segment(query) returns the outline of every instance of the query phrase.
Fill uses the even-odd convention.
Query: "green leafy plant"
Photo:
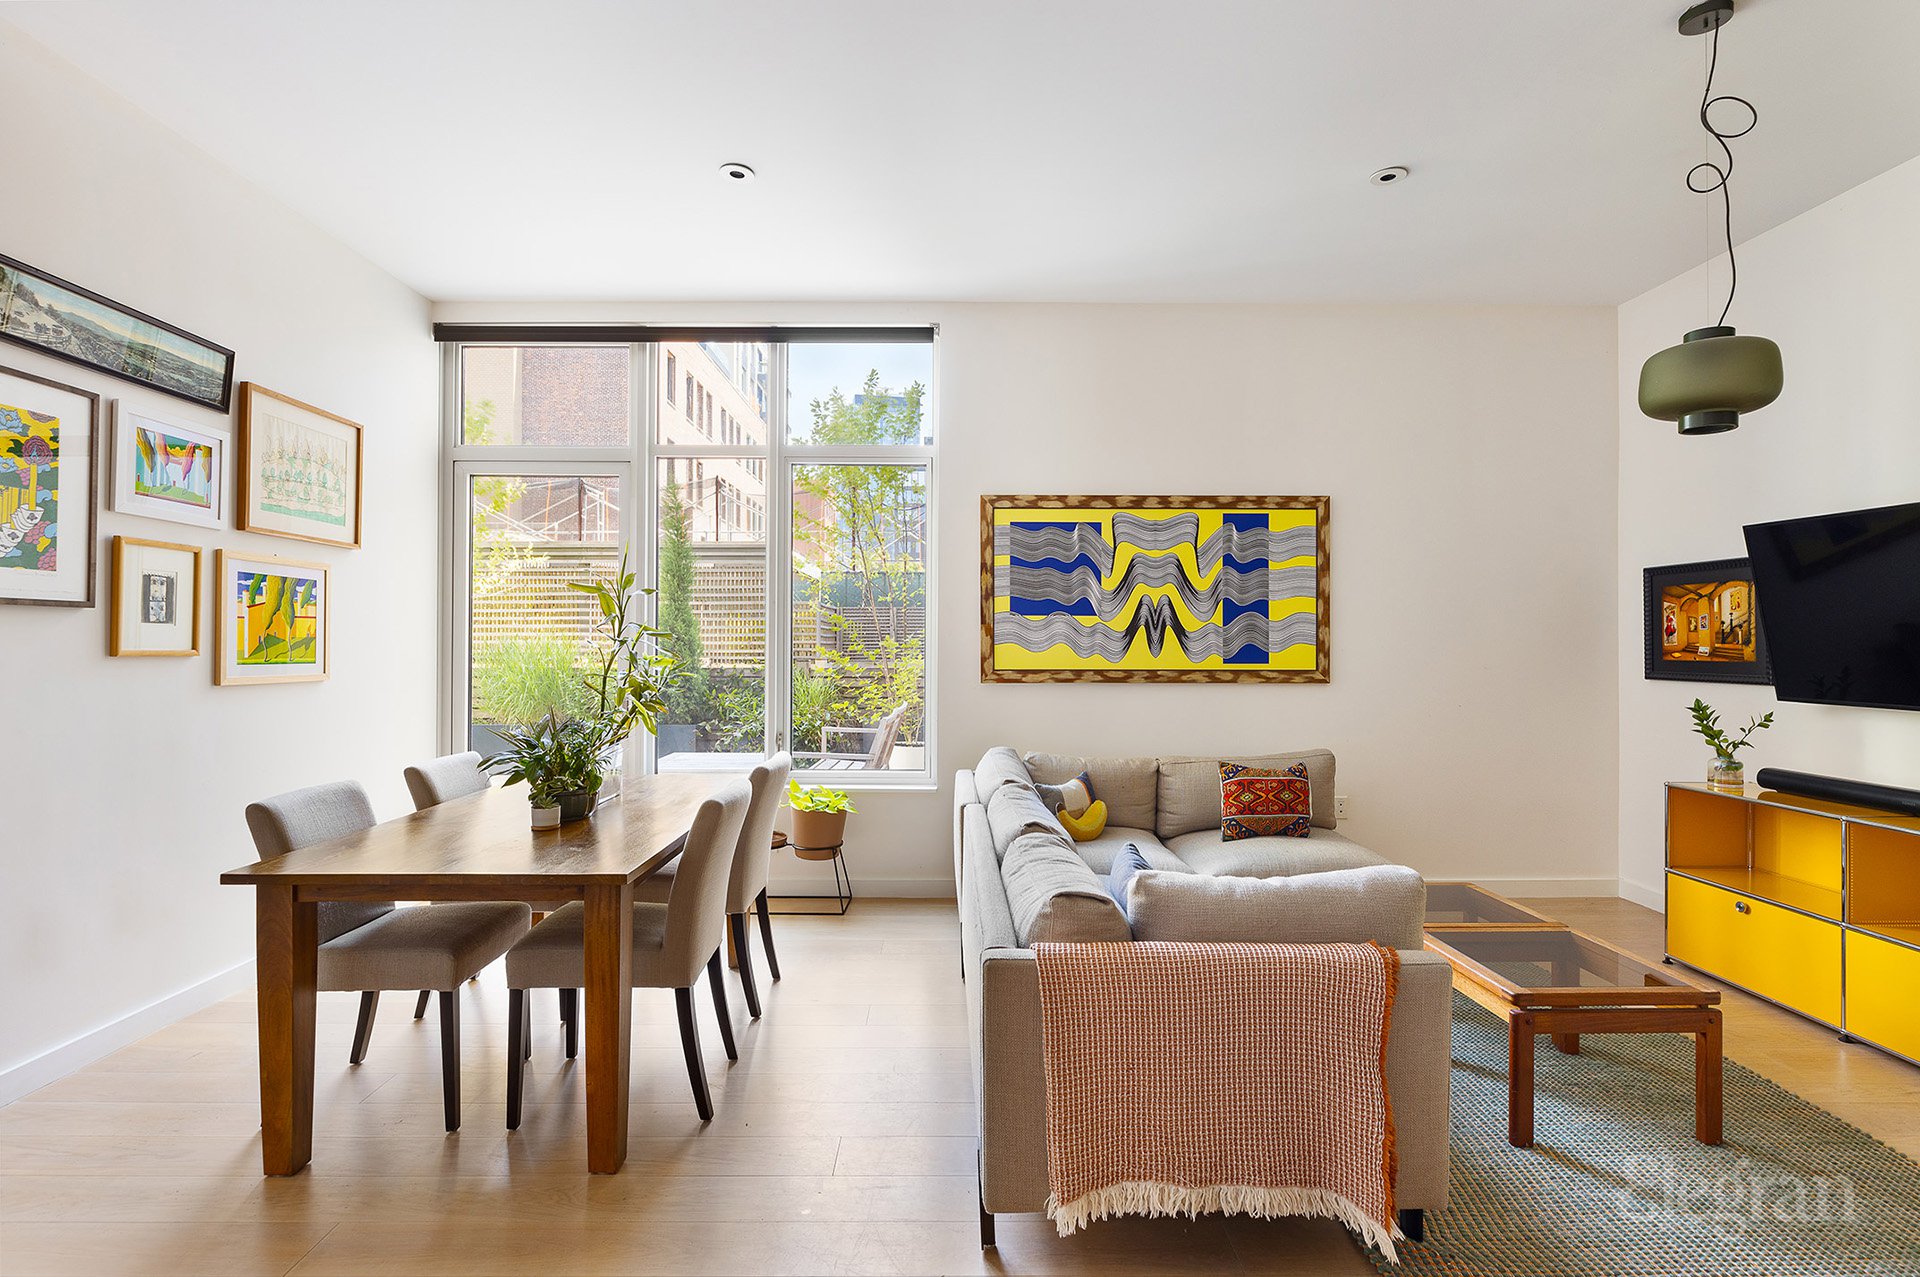
[[[836,813],[852,813],[857,811],[847,793],[821,785],[804,785],[790,778],[787,793],[787,805],[796,811]]]
[[[598,708],[598,698],[585,682],[580,643],[558,633],[539,633],[503,639],[475,652],[471,682],[477,721],[526,727],[550,715],[566,720],[584,716]]]
[[[1703,700],[1696,698],[1689,708],[1693,721],[1692,731],[1700,735],[1714,750],[1717,756],[1728,763],[1736,763],[1736,750],[1752,747],[1751,737],[1757,732],[1771,727],[1774,715],[1771,711],[1761,717],[1752,719],[1737,737],[1731,737],[1720,727],[1718,714]]]
[[[586,720],[564,720],[551,713],[530,726],[495,728],[507,747],[488,762],[489,769],[505,776],[509,785],[525,781],[529,787],[529,800],[535,808],[557,807],[566,794],[597,791],[604,780],[604,757]]]

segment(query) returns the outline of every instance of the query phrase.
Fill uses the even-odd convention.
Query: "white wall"
[[[0,648],[6,668],[0,710],[9,747],[0,778],[0,1101],[111,1043],[112,1034],[16,1069],[91,1031],[215,978],[252,955],[252,896],[216,883],[219,872],[253,859],[242,810],[249,799],[336,776],[363,780],[383,817],[409,809],[399,770],[435,747],[437,368],[425,301],[9,27],[0,23],[0,164],[8,194],[0,212],[0,251],[236,349],[238,374],[365,424],[364,547],[359,551],[103,513],[94,609],[0,606]],[[332,680],[320,684],[243,688],[212,686],[212,600],[203,597],[203,653],[197,660],[107,658],[109,539],[116,534],[201,544],[210,593],[215,546],[328,561],[333,570]],[[2,342],[0,364],[71,383],[187,423],[229,425],[219,414]],[[110,482],[104,419],[99,445],[103,505]]]
[[[1641,570],[1648,566],[1746,555],[1740,528],[1746,523],[1920,500],[1920,240],[1920,159],[1904,164],[1740,246],[1740,292],[1730,319],[1740,331],[1768,336],[1781,345],[1785,369],[1784,392],[1772,406],[1745,417],[1738,431],[1683,440],[1671,424],[1645,419],[1636,408],[1637,377],[1643,359],[1717,316],[1725,289],[1725,258],[1713,263],[1711,295],[1703,266],[1619,308],[1620,501],[1619,628],[1620,870],[1624,895],[1660,905],[1664,780],[1703,780],[1710,753],[1690,732],[1685,706],[1698,694],[1738,723],[1775,709],[1776,723],[1745,755],[1749,772],[1766,765],[1910,786],[1920,784],[1920,713],[1778,703],[1771,688],[1650,681],[1643,678]]]
[[[1613,313],[1606,308],[928,305],[924,307],[438,304],[434,317],[448,321],[938,322],[936,793],[863,793],[847,850],[860,889],[870,894],[950,892],[951,773],[997,743],[1091,753],[1233,752],[1325,744],[1338,752],[1340,790],[1353,800],[1349,834],[1432,875],[1517,883],[1523,890],[1613,892],[1616,869],[1612,578],[1616,513]],[[1326,686],[984,685],[979,681],[979,496],[989,492],[1330,494],[1332,682]],[[777,888],[799,882],[800,868],[788,860]]]

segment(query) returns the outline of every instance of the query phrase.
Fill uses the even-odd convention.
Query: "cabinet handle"
[[[1750,905],[1745,900],[1737,900],[1734,907],[1738,913],[1745,914],[1751,913]]]

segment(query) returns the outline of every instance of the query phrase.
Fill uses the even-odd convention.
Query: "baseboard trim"
[[[1511,897],[1553,898],[1558,897],[1614,897],[1620,894],[1620,881],[1613,878],[1529,878],[1470,875],[1462,879],[1490,888],[1499,894]],[[1457,880],[1455,875],[1431,875],[1434,880]]]
[[[1623,898],[1658,912],[1665,913],[1665,893],[1661,886],[1650,886],[1622,878],[1619,884],[1619,895]]]
[[[152,1033],[252,985],[255,979],[252,959],[83,1034],[40,1055],[0,1072],[0,1105],[11,1103]]]
[[[854,879],[853,887],[857,898],[953,898],[957,892],[951,876],[939,878],[873,878],[861,876]],[[767,892],[773,897],[831,893],[834,884],[830,874],[823,873],[820,877],[770,879]]]

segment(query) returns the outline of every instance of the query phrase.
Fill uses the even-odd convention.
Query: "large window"
[[[671,770],[740,768],[770,749],[791,748],[798,766],[853,784],[893,784],[928,777],[929,571],[932,347],[929,341],[733,340],[719,330],[608,344],[448,344],[454,592],[448,734],[486,753],[499,725],[575,710],[586,623],[565,583],[612,572],[624,549],[656,590],[653,617],[683,669],[656,738],[629,754],[630,764]]]

